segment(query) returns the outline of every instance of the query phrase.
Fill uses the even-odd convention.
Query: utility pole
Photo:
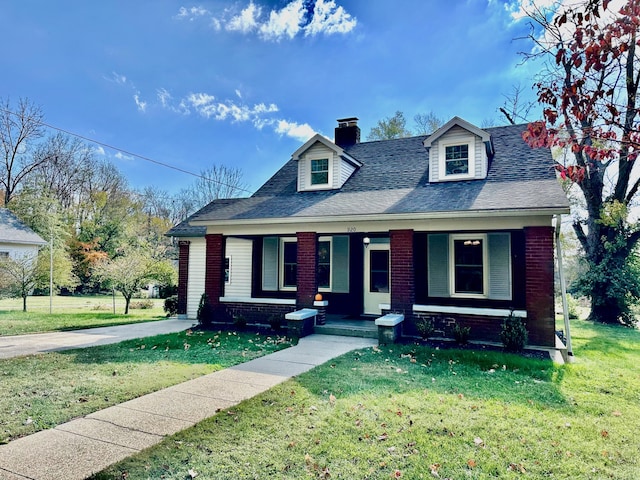
[[[50,280],[49,284],[50,290],[50,314],[52,314],[52,310],[53,288],[53,230],[52,230],[50,235]]]

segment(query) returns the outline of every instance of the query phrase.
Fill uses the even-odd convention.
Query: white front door
[[[390,304],[390,255],[389,244],[372,244],[365,248],[364,275],[364,314],[381,314],[380,304]]]

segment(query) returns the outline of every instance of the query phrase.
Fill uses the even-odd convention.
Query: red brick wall
[[[391,230],[390,235],[391,275],[391,311],[396,312],[405,313],[405,320],[412,315],[412,308],[415,301],[415,287],[414,258],[413,249],[414,245],[413,230]]]
[[[224,264],[224,247],[223,236],[220,234],[209,234],[205,235],[206,245],[205,286],[205,291],[207,294],[210,302],[214,309],[219,305],[219,299],[223,294],[224,278],[223,274]]]
[[[554,252],[553,227],[525,227],[525,234],[526,292],[527,328],[529,332],[529,344],[552,346],[555,345],[554,292]]]
[[[249,324],[268,324],[270,316],[275,315],[281,317],[284,326],[286,323],[284,317],[285,314],[296,310],[295,306],[291,305],[286,305],[262,303],[247,303],[225,302],[222,306],[221,314],[217,316],[215,320],[232,323],[234,316],[243,315]]]
[[[179,241],[178,244],[179,248],[178,267],[178,314],[187,314],[188,276],[190,241]]]
[[[317,267],[317,240],[315,232],[297,232],[297,308],[312,307],[315,295],[317,292],[317,277],[316,273]]]

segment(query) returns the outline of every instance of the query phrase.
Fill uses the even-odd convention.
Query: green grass
[[[113,298],[109,296],[80,296],[75,297],[59,296],[53,298],[53,313],[49,314],[49,297],[28,297],[28,312],[22,312],[21,299],[0,299],[0,335],[14,335],[98,327],[141,322],[166,318],[162,307],[164,300],[160,299],[152,299],[153,308],[146,309],[132,308],[128,315],[124,315],[124,299],[120,296],[116,296],[116,314],[113,313]],[[132,304],[135,308],[139,302],[146,302],[146,300],[133,299]]]
[[[575,363],[563,366],[501,353],[430,349],[416,346],[395,346],[362,350],[344,356],[263,393],[166,440],[159,445],[96,475],[94,479],[191,479],[190,470],[201,478],[229,479],[306,478],[382,479],[487,478],[640,479],[638,448],[640,441],[640,331],[572,322]]]
[[[273,352],[289,345],[282,337],[268,337],[247,333],[187,331],[89,348],[0,360],[0,443],[63,423],[69,420],[175,384]]]

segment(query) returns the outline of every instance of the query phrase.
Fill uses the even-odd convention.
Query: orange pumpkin
[[[318,293],[315,296],[315,301],[322,301],[323,297],[322,294]]]

